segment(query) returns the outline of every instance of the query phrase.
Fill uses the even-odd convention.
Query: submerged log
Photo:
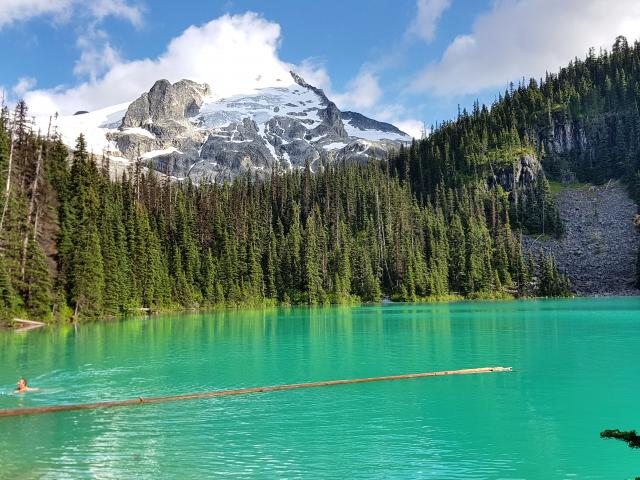
[[[146,398],[142,397],[126,400],[38,407],[0,410],[0,417],[9,417],[69,411],[107,408],[121,406],[129,406],[208,398],[257,393],[262,393],[297,389],[384,381],[411,379],[440,376],[475,374],[512,371],[512,367],[484,367],[480,368],[419,373],[388,376],[314,382],[261,387],[254,387],[241,389],[225,390],[169,396],[151,397]]]

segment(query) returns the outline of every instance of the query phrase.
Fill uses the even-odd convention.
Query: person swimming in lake
[[[24,393],[38,391],[38,389],[36,388],[29,387],[25,378],[21,377],[18,381],[17,383],[17,387],[15,391],[15,393]]]

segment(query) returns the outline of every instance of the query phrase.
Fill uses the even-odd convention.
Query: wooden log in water
[[[18,318],[14,318],[12,321],[13,323],[21,325],[21,327],[14,330],[16,333],[24,332],[38,328],[44,327],[46,324],[42,322],[22,319]]]
[[[0,417],[9,417],[50,413],[56,412],[107,408],[121,406],[130,406],[198,399],[238,395],[319,387],[374,382],[441,376],[475,374],[512,371],[512,367],[484,367],[479,368],[419,373],[354,379],[336,380],[262,387],[258,387],[187,394],[170,396],[150,397],[146,398],[142,397],[126,400],[38,407],[0,410]]]

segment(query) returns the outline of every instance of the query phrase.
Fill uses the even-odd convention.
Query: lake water
[[[255,386],[489,366],[513,366],[514,372],[431,378],[339,386],[100,410],[0,419],[0,478],[68,478],[137,479],[229,477],[250,478],[597,479],[625,479],[640,475],[640,454],[619,441],[599,439],[599,432],[606,428],[640,429],[640,298],[565,300],[307,308],[186,314],[36,330],[23,334],[0,332],[0,409],[109,400]],[[11,393],[18,376],[24,375],[40,392],[22,396]]]

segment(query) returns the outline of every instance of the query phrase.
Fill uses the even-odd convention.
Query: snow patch
[[[174,153],[182,154],[182,152],[178,150],[174,147],[168,147],[170,148],[159,150],[154,150],[146,153],[142,155],[143,160],[144,159],[148,159],[153,158],[159,156],[170,154],[176,152]]]
[[[376,130],[365,130],[355,127],[348,122],[344,122],[345,129],[349,136],[374,141],[388,140],[395,141],[411,142],[412,138],[408,135],[403,135],[395,133]]]
[[[128,107],[129,103],[123,103],[87,113],[76,115],[58,117],[54,124],[64,143],[70,146],[75,146],[77,138],[82,133],[85,137],[88,151],[98,154],[110,151],[110,143],[106,137],[107,133],[116,131],[124,116]],[[45,132],[48,125],[49,118],[40,117],[36,119],[36,124]]]
[[[144,136],[151,139],[156,139],[156,136],[152,133],[147,130],[140,127],[131,127],[123,130],[122,133],[127,134],[135,134],[139,135]]]
[[[309,128],[313,128],[322,122],[318,111],[325,108],[319,95],[310,89],[302,88],[293,85],[288,87],[275,87],[256,89],[255,93],[234,96],[215,100],[211,97],[206,98],[198,114],[190,119],[193,123],[202,128],[221,128],[234,123],[240,123],[243,119],[248,118],[254,121],[259,125],[266,123],[276,116],[287,116],[297,119],[303,118],[308,121]]]
[[[334,150],[343,148],[347,146],[347,143],[341,142],[333,142],[331,143],[323,146],[322,148],[326,150]]]

